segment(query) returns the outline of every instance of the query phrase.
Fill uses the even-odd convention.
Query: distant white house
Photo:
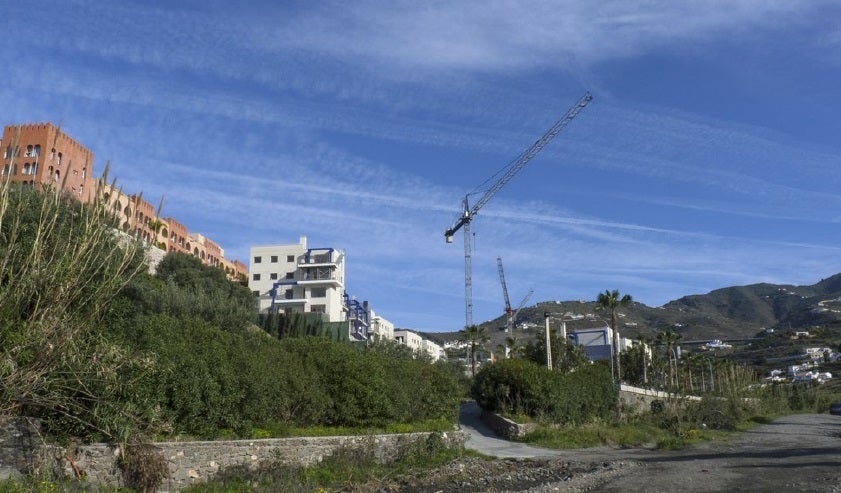
[[[405,345],[417,353],[427,353],[435,362],[444,357],[445,353],[441,345],[425,338],[413,331],[405,329],[397,329],[393,331],[394,336],[394,340],[401,344]]]
[[[394,340],[394,325],[389,321],[378,314],[371,310],[369,333],[369,340]]]
[[[612,349],[612,330],[607,326],[594,328],[580,329],[572,331],[567,334],[567,340],[571,343],[581,346],[590,361],[605,360],[609,360],[613,354]],[[630,339],[620,337],[620,352],[624,351],[630,348],[634,345],[634,341]]]
[[[709,350],[722,349],[731,349],[733,345],[722,342],[721,340],[715,339],[705,343],[704,347]]]
[[[804,351],[805,356],[815,361],[823,361],[825,357],[829,357],[832,353],[831,349],[827,347],[811,347],[809,348],[805,348]]]
[[[833,378],[831,372],[824,372],[812,371],[810,372],[805,372],[797,373],[793,376],[792,380],[795,382],[808,382],[823,383]]]

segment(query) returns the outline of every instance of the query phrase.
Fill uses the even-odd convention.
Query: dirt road
[[[549,452],[517,444],[502,445],[472,416],[473,408],[462,408],[463,429],[475,435],[467,446],[502,458],[490,461],[473,458],[459,459],[436,469],[376,481],[363,485],[350,485],[345,491],[372,493],[565,493],[598,492],[616,493],[639,492],[663,493],[730,492],[764,493],[771,492],[828,492],[841,493],[841,416],[811,414],[785,417],[740,435],[728,443],[708,443],[673,452],[640,448],[632,449],[615,449],[606,447]]]
[[[810,414],[785,417],[741,435],[731,443],[706,444],[674,452],[635,450],[588,450],[564,456],[570,460],[626,460],[638,466],[617,471],[604,481],[594,477],[590,479],[591,484],[568,484],[566,489],[555,486],[539,491],[583,491],[589,489],[601,492],[739,492],[841,492],[841,420],[838,416]]]
[[[740,435],[729,443],[708,443],[673,452],[648,449],[615,449],[606,447],[558,451],[553,454],[516,444],[506,448],[472,417],[473,408],[465,407],[463,411],[464,429],[475,435],[467,445],[489,454],[507,458],[494,461],[466,460],[429,472],[422,477],[404,478],[401,485],[374,491],[427,492],[521,492],[533,493],[594,491],[603,492],[783,492],[841,492],[841,417],[815,414],[784,417]]]

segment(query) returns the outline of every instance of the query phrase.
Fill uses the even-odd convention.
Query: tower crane
[[[513,313],[511,306],[506,283],[504,275],[503,263],[501,257],[497,258],[499,276],[503,292],[505,307],[505,312],[507,320],[506,327],[506,332],[509,332],[511,327],[510,328],[511,317]]]
[[[538,153],[586,107],[592,99],[592,95],[588,91],[566,112],[564,116],[553,125],[547,132],[506,167],[502,176],[491,187],[487,189],[479,200],[471,207],[469,203],[470,194],[465,196],[462,203],[463,209],[462,213],[454,223],[443,233],[447,243],[452,243],[454,235],[461,228],[464,233],[465,284],[465,327],[473,326],[472,313],[472,253],[470,229],[470,223],[481,208]]]

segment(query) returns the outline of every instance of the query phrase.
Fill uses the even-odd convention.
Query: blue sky
[[[604,289],[617,289],[650,306],[726,286],[762,282],[810,284],[841,271],[841,96],[841,6],[837,2],[753,0],[702,1],[416,2],[40,1],[0,1],[0,27],[5,43],[1,51],[0,118],[3,124],[52,121],[94,152],[97,174],[108,160],[123,189],[140,192],[153,204],[165,197],[164,213],[222,244],[227,257],[247,261],[250,246],[296,242],[303,233],[313,247],[334,246],[347,251],[347,290],[400,327],[435,331],[460,329],[464,323],[462,237],[446,245],[442,233],[458,217],[462,199],[541,136],[587,90],[595,100],[479,212],[474,221],[474,321],[481,322],[502,315],[503,305],[495,258],[501,255],[514,305],[533,287],[533,301],[591,299]]]

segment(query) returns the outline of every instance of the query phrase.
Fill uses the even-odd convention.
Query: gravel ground
[[[439,493],[510,492],[534,493],[599,491],[604,492],[725,492],[736,491],[754,493],[774,491],[797,492],[826,492],[841,493],[841,417],[811,414],[785,417],[746,433],[728,443],[706,443],[679,451],[659,451],[647,449],[614,449],[605,447],[564,451],[561,457],[530,459],[498,459],[489,461],[473,458],[463,458],[424,473],[383,479],[364,485],[356,485],[344,491],[362,493]]]
[[[483,493],[522,492],[535,493],[555,491],[573,492],[584,491],[609,478],[620,470],[635,467],[634,463],[626,461],[574,462],[562,459],[508,459],[486,460],[474,458],[463,458],[422,474],[413,474],[390,478],[386,478],[363,485],[350,486],[344,491],[359,493],[439,493],[449,492],[470,493]]]

